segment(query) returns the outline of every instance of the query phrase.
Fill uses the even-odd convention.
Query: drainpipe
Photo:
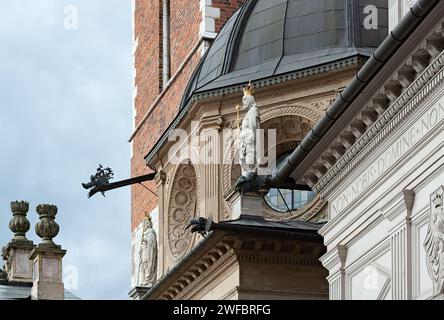
[[[163,0],[163,12],[162,16],[163,24],[163,47],[162,49],[163,53],[162,76],[163,84],[163,88],[165,88],[170,78],[170,13],[170,9],[169,11],[170,5],[169,0]]]

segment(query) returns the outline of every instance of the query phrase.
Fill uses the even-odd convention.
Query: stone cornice
[[[361,56],[354,56],[337,61],[307,69],[301,70],[286,74],[263,79],[254,82],[255,88],[264,88],[294,80],[302,79],[328,73],[328,72],[347,69],[360,66],[365,62],[365,58]],[[245,84],[238,85],[224,88],[220,88],[200,93],[195,93],[189,101],[179,112],[167,130],[163,134],[145,158],[146,163],[152,165],[151,163],[154,159],[165,143],[173,130],[178,127],[182,120],[189,112],[193,108],[202,100],[212,99],[225,97],[227,95],[237,94],[241,93]],[[259,101],[261,95],[258,95],[257,100]]]
[[[293,252],[288,253],[274,252],[259,252],[255,250],[241,250],[238,254],[238,261],[241,263],[264,264],[283,264],[290,265],[311,266],[320,267],[322,266],[318,259],[317,255],[309,254],[296,254]]]
[[[155,292],[151,293],[149,299],[163,299],[167,300],[180,299],[185,299],[190,297],[209,281],[214,281],[218,274],[226,272],[241,264],[265,264],[288,265],[322,267],[318,259],[321,247],[309,245],[305,247],[304,243],[287,241],[281,240],[249,238],[240,238],[234,235],[227,235],[222,238],[212,245],[199,257],[191,258],[185,267],[180,270],[174,271],[177,273],[182,272],[177,277],[171,276],[170,280],[163,281],[162,285],[156,288]]]
[[[311,167],[304,176],[305,182],[324,197],[355,167],[414,110],[442,81],[442,68],[444,64],[444,56],[443,52],[444,44],[443,21],[437,27],[431,31],[400,67],[380,88],[354,118],[349,122],[349,126],[345,128]]]
[[[349,173],[355,168],[391,134],[402,123],[417,109],[420,104],[444,81],[444,69],[438,70],[444,66],[444,51],[435,62],[431,65],[424,72],[387,111],[383,116],[379,118],[343,156],[322,178],[314,187],[315,191],[320,193],[325,197],[342,181],[347,177]]]
[[[358,56],[352,56],[354,57],[347,58],[322,65],[302,70],[300,70],[290,73],[276,76],[256,81],[254,83],[255,88],[262,88],[286,82],[320,74],[326,73],[331,71],[343,69],[361,64],[365,61],[365,58]],[[241,92],[245,84],[216,89],[200,93],[195,93],[191,100],[191,102],[202,100],[214,97],[220,97],[228,94],[232,94]]]

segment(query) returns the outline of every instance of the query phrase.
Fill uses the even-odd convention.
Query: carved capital
[[[411,216],[414,203],[415,199],[415,194],[413,190],[405,189],[403,191],[404,201],[406,206],[407,212],[407,217],[410,218]]]

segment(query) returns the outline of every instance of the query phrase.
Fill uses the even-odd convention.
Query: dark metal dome
[[[183,108],[194,94],[245,83],[250,80],[254,81],[326,64],[356,56],[368,57],[388,34],[387,0],[248,0],[226,23],[196,69],[186,89],[182,103]],[[364,7],[372,4],[378,8],[378,29],[366,29],[363,23],[368,14],[364,13]]]

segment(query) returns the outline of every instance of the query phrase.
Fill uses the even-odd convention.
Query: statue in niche
[[[153,228],[151,217],[147,214],[144,219],[142,229],[142,234],[141,243],[139,251],[139,267],[137,279],[137,286],[146,287],[152,287],[157,280],[157,261],[158,257],[157,240],[156,232]]]
[[[431,195],[431,207],[429,224],[424,244],[424,246],[427,258],[427,266],[429,274],[433,282],[434,295],[443,294],[444,292],[444,208],[443,204],[444,188],[443,186]]]
[[[245,92],[242,101],[243,105],[243,110],[248,110],[240,125],[239,146],[239,160],[241,168],[241,173],[242,175],[239,181],[240,182],[251,180],[256,174],[260,163],[259,140],[260,135],[258,131],[260,128],[260,114],[253,96],[253,87],[250,82],[248,86],[242,90]]]

